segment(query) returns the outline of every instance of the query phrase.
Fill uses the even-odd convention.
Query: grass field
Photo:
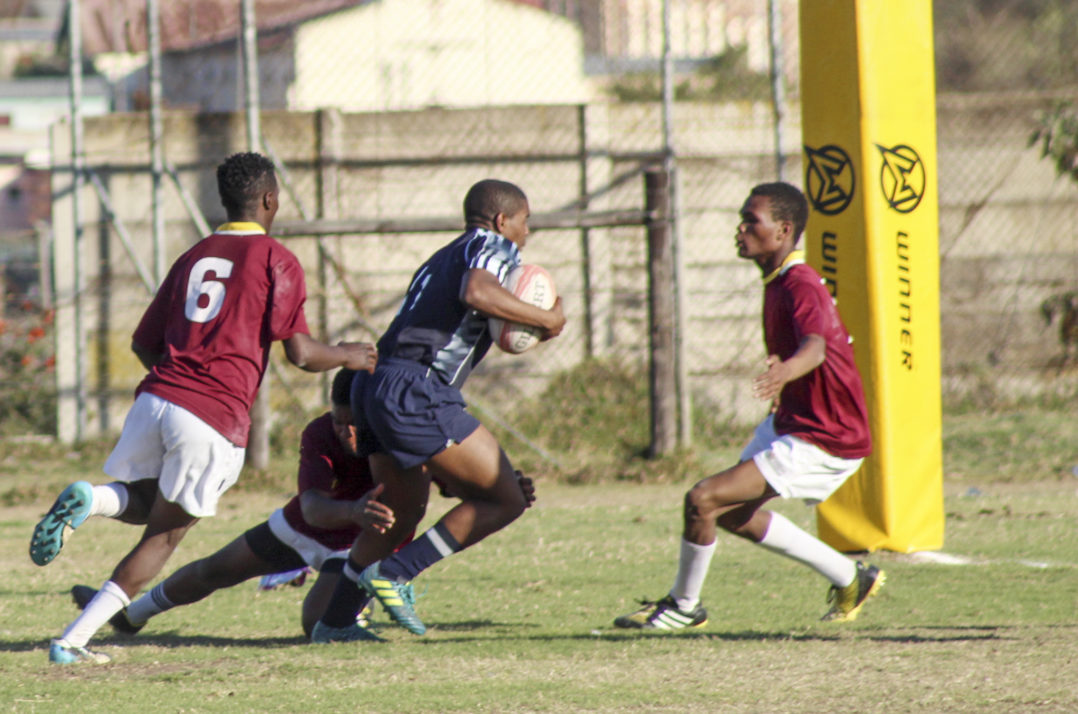
[[[438,564],[416,582],[428,635],[415,638],[375,613],[388,644],[309,646],[299,634],[299,606],[305,587],[259,593],[253,581],[155,619],[134,639],[103,630],[93,644],[115,658],[108,666],[59,667],[47,663],[46,645],[76,614],[67,592],[75,582],[98,586],[137,536],[135,528],[96,518],[73,535],[57,561],[42,569],[31,564],[25,550],[33,525],[61,486],[79,476],[99,482],[102,455],[90,449],[66,458],[54,449],[0,455],[0,560],[5,577],[0,596],[0,709],[18,712],[240,712],[248,711],[473,712],[1078,712],[1078,479],[1038,467],[1020,478],[978,479],[971,465],[947,480],[945,553],[966,564],[935,564],[907,554],[877,553],[870,558],[888,571],[888,584],[853,624],[818,623],[825,609],[826,584],[808,569],[728,537],[722,538],[703,597],[712,619],[702,630],[671,635],[628,633],[611,628],[612,617],[635,608],[635,598],[664,595],[675,570],[681,495],[689,482],[571,486],[540,479],[538,504],[518,522],[474,548]],[[219,516],[198,524],[167,569],[213,551],[285,501],[284,486],[230,491]],[[814,512],[798,503],[781,503],[776,509],[810,529]],[[959,445],[977,453],[977,440],[958,428]],[[449,503],[434,496],[429,517],[436,516]]]

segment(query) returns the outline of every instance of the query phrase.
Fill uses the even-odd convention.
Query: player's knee
[[[505,505],[510,521],[515,520],[521,516],[527,508],[527,501],[522,493],[516,492],[510,494]]]
[[[686,493],[684,500],[684,512],[686,520],[695,520],[711,517],[716,508],[714,498],[703,481],[698,483]]]
[[[527,508],[528,504],[527,500],[523,492],[517,484],[514,476],[512,486],[508,488],[499,488],[497,492],[495,501],[497,505],[504,524],[508,524],[520,517]]]

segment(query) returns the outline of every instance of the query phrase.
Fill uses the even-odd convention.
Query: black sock
[[[337,628],[343,628],[355,623],[357,615],[369,600],[367,593],[349,575],[349,570],[356,574],[362,571],[364,567],[355,563],[349,558],[340,578],[325,612],[320,620],[326,625]]]

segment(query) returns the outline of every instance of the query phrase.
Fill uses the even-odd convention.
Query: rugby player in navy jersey
[[[314,642],[369,640],[371,635],[356,624],[356,615],[367,593],[376,597],[393,619],[417,635],[426,631],[407,596],[406,583],[439,559],[473,545],[517,519],[531,502],[509,460],[493,435],[468,410],[459,388],[492,344],[487,324],[489,316],[541,328],[544,341],[559,335],[566,323],[560,297],[549,311],[522,302],[502,286],[510,270],[519,265],[528,235],[529,204],[521,188],[502,180],[486,179],[473,185],[464,199],[465,232],[433,254],[414,274],[401,308],[378,344],[379,362],[373,374],[364,379],[360,374],[353,386],[353,408],[361,408],[382,449],[369,457],[374,480],[384,488],[379,499],[393,510],[396,522],[384,532],[363,530],[354,543],[329,606],[311,635]],[[430,529],[391,558],[386,558],[425,514],[432,473],[462,499]]]

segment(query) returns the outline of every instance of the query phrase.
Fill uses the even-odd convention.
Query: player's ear
[[[793,237],[794,232],[793,223],[790,221],[782,221],[781,226],[785,236]]]
[[[493,227],[497,233],[502,234],[506,221],[506,217],[504,213],[499,212],[494,215],[493,220]]]

